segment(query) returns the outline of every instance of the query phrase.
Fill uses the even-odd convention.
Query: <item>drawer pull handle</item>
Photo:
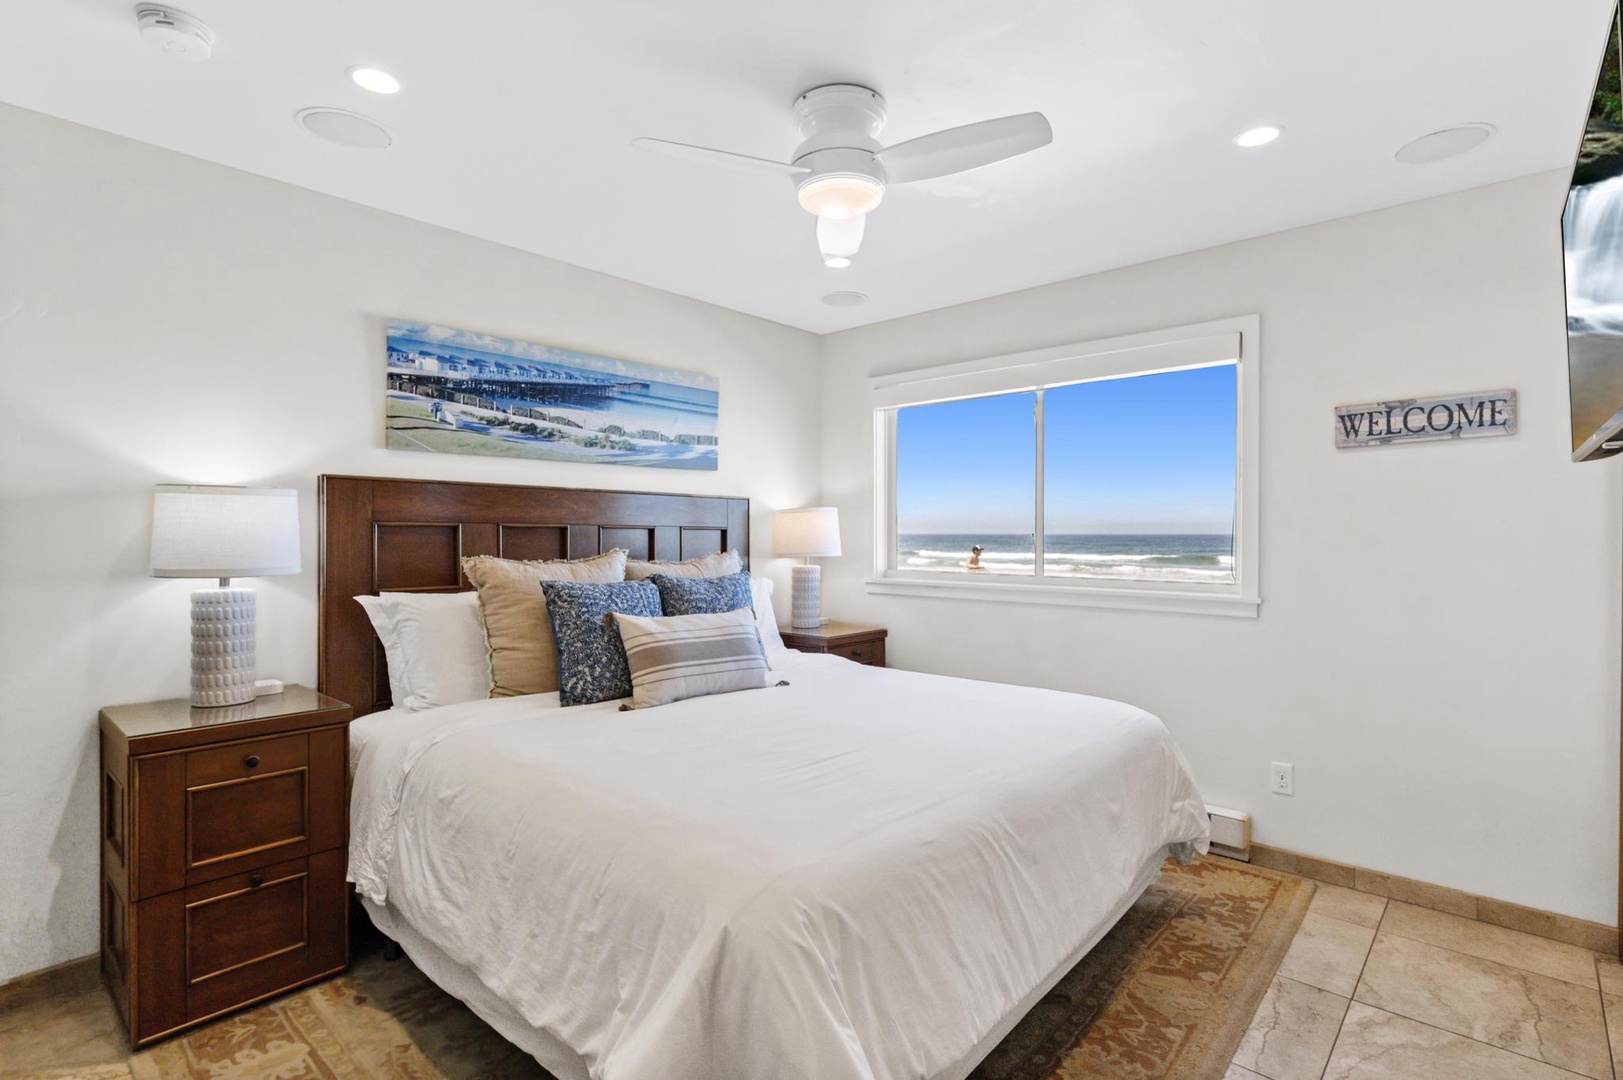
[[[257,889],[265,882],[261,875],[255,874],[250,877],[248,883],[250,889]]]
[[[260,763],[260,759],[258,755],[248,755],[244,760],[244,765],[250,769],[256,768]]]

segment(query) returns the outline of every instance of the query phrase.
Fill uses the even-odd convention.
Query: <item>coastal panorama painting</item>
[[[391,320],[387,330],[386,445],[393,449],[716,471],[719,382],[715,377],[427,324]]]

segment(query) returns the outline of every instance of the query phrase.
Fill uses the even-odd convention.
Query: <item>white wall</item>
[[[899,666],[1095,693],[1139,703],[1162,716],[1189,757],[1208,801],[1252,811],[1259,841],[1607,923],[1616,923],[1620,618],[1619,464],[1570,464],[1559,221],[1566,180],[1547,174],[831,335],[824,339],[824,496],[841,507],[846,556],[824,562],[825,611],[889,625],[889,654]],[[1262,614],[1250,620],[867,595],[861,583],[873,564],[869,376],[1254,312],[1262,315]],[[1512,438],[1336,451],[1331,436],[1334,404],[1509,386],[1521,391],[1521,432]],[[1266,767],[1275,759],[1297,765],[1294,799],[1269,794]]]
[[[150,490],[156,482],[264,483],[300,489],[305,573],[260,581],[260,672],[313,684],[316,671],[316,474],[334,472],[746,495],[759,510],[814,501],[818,489],[817,339],[809,334],[7,106],[0,106],[0,981],[97,949],[96,712],[102,705],[185,694],[188,674],[188,583],[146,577]],[[391,315],[413,318],[712,373],[721,377],[721,471],[712,473],[430,455],[382,449],[382,322]],[[769,513],[756,513],[753,545],[768,551]]]
[[[1558,221],[1564,179],[1549,174],[857,330],[824,339],[2,105],[0,112],[0,980],[94,951],[96,942],[95,711],[103,705],[185,692],[188,583],[145,576],[150,486],[167,481],[274,483],[303,492],[305,574],[260,581],[262,670],[308,683],[315,678],[315,476],[322,471],[749,495],[759,510],[829,499],[842,507],[847,556],[824,563],[827,611],[887,623],[896,664],[1120,696],[1162,714],[1189,755],[1209,800],[1252,809],[1259,840],[1601,921],[1615,922],[1620,553],[1618,465],[1568,463]],[[1263,614],[1254,621],[866,595],[871,468],[866,380],[871,375],[1250,312],[1263,316]],[[707,473],[434,456],[381,449],[381,324],[393,314],[717,373],[722,379],[722,471]],[[1330,410],[1335,403],[1506,385],[1522,391],[1522,431],[1515,438],[1342,452],[1332,449]],[[1269,760],[1297,764],[1295,799],[1266,794]],[[754,545],[767,551],[770,514],[756,513]]]

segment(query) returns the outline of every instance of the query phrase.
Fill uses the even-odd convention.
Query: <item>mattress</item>
[[[1204,847],[1207,823],[1199,794],[1165,727],[1143,710],[1105,699],[858,666],[834,657],[803,656],[778,673],[791,684],[622,713],[615,703],[560,710],[553,695],[492,700],[357,720],[350,873],[368,908],[435,978],[560,1075],[642,1080],[949,1078],[962,1075],[1117,918],[1147,884],[1169,846]]]

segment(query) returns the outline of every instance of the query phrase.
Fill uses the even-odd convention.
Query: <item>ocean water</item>
[[[1234,581],[1233,537],[1229,534],[1048,534],[1045,539],[1044,576],[1052,577],[1229,584]],[[1034,548],[1030,535],[985,534],[905,533],[898,536],[897,568],[903,570],[977,573],[964,567],[973,545],[980,544],[982,572],[998,575],[1034,576],[1035,568]]]

